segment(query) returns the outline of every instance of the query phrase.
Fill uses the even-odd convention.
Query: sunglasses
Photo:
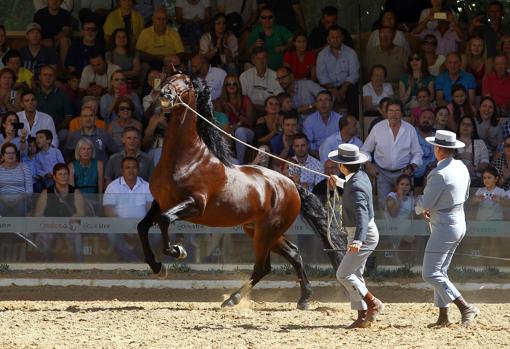
[[[227,82],[225,85],[228,87],[238,87],[238,86],[237,82]]]
[[[119,107],[119,111],[130,111],[133,110],[129,107]]]
[[[270,15],[272,16],[260,16],[261,19],[265,20],[269,19],[270,20],[274,18],[274,16]]]

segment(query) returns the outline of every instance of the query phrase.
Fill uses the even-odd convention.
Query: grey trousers
[[[368,231],[366,239],[358,253],[354,254],[346,253],[336,273],[337,280],[343,285],[348,292],[352,309],[357,310],[366,310],[367,306],[363,299],[368,291],[362,276],[367,259],[375,248],[377,247],[379,239],[379,232],[373,218],[368,225]],[[348,235],[348,242],[347,247],[351,244],[354,238],[355,228],[353,227],[348,227],[346,228]]]

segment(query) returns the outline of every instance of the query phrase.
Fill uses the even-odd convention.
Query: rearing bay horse
[[[327,219],[325,209],[317,197],[298,186],[288,178],[272,170],[257,166],[237,166],[232,164],[229,147],[221,133],[209,125],[180,103],[181,100],[208,119],[213,120],[213,111],[208,88],[199,80],[191,81],[186,75],[178,74],[168,78],[163,85],[161,92],[162,107],[172,107],[165,135],[161,158],[150,180],[150,189],[154,199],[151,208],[136,228],[142,243],[145,259],[155,274],[166,277],[166,269],[162,263],[156,261],[148,240],[148,232],[153,223],[157,223],[162,233],[164,249],[162,253],[178,258],[186,253],[180,245],[170,245],[168,235],[169,224],[177,220],[183,220],[202,225],[216,227],[242,226],[245,233],[252,238],[255,257],[255,264],[250,280],[223,302],[222,306],[233,306],[239,303],[242,297],[263,277],[270,272],[270,251],[282,256],[295,268],[301,287],[301,296],[298,302],[298,308],[307,309],[312,291],[297,247],[283,237],[301,211],[306,220],[321,238],[326,248],[332,248],[327,237]],[[341,259],[341,254],[329,253],[335,271]],[[338,234],[332,234],[333,238],[338,238]]]

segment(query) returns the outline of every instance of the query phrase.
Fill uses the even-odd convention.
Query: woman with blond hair
[[[75,150],[75,159],[68,164],[70,174],[69,177],[69,184],[80,190],[83,193],[89,194],[98,193],[102,193],[104,188],[103,177],[104,179],[104,165],[102,161],[95,159],[95,149],[93,143],[88,138],[82,137],[77,143]]]
[[[487,57],[487,51],[484,39],[476,36],[469,39],[464,53],[461,57],[461,69],[472,74],[475,78],[477,86],[476,94],[480,95],[483,77],[487,74],[492,71],[492,59]]]

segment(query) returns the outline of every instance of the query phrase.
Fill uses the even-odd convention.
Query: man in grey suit
[[[360,328],[368,327],[384,309],[384,304],[369,292],[362,276],[367,259],[378,243],[379,233],[374,220],[374,213],[371,183],[367,174],[360,169],[361,164],[369,160],[369,155],[359,151],[358,146],[351,144],[340,144],[337,149],[328,154],[329,159],[339,164],[339,169],[345,176],[345,181],[335,176],[331,176],[329,184],[343,187],[342,208],[342,217],[343,225],[348,235],[348,250],[339,267],[336,274],[337,279],[348,291],[351,303],[351,308],[358,311],[358,317],[348,328]]]
[[[434,146],[434,152],[439,165],[428,174],[423,196],[419,198],[415,209],[417,214],[422,214],[430,225],[431,233],[425,251],[422,272],[423,279],[434,287],[434,303],[439,309],[439,319],[428,327],[445,327],[451,325],[448,315],[448,306],[452,302],[460,309],[462,326],[468,326],[477,316],[480,312],[475,306],[467,303],[448,277],[447,272],[454,253],[466,233],[466,225],[463,204],[468,199],[469,193],[470,177],[467,167],[460,161],[453,158],[456,149],[464,147],[464,143],[456,140],[456,134],[450,131],[438,130],[434,137],[426,137],[426,141]]]

